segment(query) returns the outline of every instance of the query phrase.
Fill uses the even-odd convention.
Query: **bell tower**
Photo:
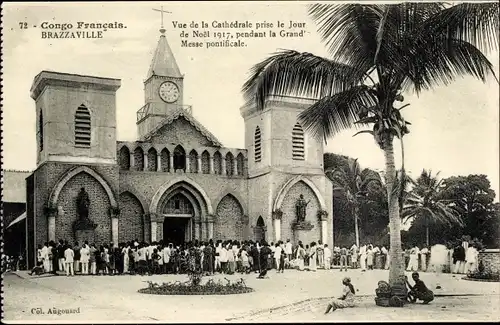
[[[156,128],[166,116],[173,112],[184,108],[183,103],[183,81],[184,77],[181,73],[176,61],[173,53],[169,45],[165,34],[166,30],[163,26],[163,8],[161,9],[162,17],[162,25],[160,29],[160,37],[155,50],[144,84],[145,104],[137,113],[137,123],[139,140]]]

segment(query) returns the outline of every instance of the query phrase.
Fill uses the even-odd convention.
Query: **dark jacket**
[[[458,261],[465,261],[465,254],[466,254],[465,250],[463,246],[458,246],[454,248],[453,255],[452,254],[453,262],[456,263]]]

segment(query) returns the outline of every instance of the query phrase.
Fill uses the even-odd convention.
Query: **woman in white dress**
[[[302,271],[304,270],[304,264],[305,250],[302,243],[300,243],[297,249],[296,257],[297,265],[299,270]]]
[[[125,244],[122,250],[123,260],[123,272],[124,274],[129,273],[129,244]]]

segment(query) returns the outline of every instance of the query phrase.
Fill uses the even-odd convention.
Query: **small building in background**
[[[3,187],[2,194],[2,210],[4,233],[4,254],[17,256],[25,253],[26,233],[26,178],[30,175],[30,171],[2,170]]]

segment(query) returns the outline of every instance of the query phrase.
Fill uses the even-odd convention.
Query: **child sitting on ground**
[[[427,288],[423,281],[419,279],[419,272],[412,272],[412,278],[415,282],[415,286],[411,286],[406,275],[405,278],[406,282],[410,289],[408,296],[411,302],[416,302],[417,299],[422,300],[424,304],[428,304],[430,302],[434,300],[434,295],[432,291]]]
[[[345,277],[342,282],[344,286],[342,296],[337,299],[335,299],[328,304],[325,314],[329,314],[330,310],[334,311],[339,308],[346,308],[355,307],[355,303],[354,299],[355,291],[350,278]]]

